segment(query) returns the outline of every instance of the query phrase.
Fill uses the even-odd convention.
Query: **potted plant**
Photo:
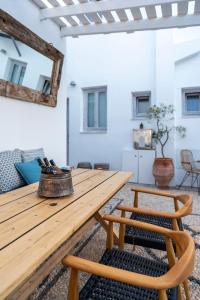
[[[169,140],[171,134],[174,129],[178,132],[181,137],[185,137],[186,133],[186,127],[180,126],[174,127],[172,121],[174,118],[174,112],[175,110],[173,105],[168,105],[160,104],[159,106],[155,105],[151,106],[146,114],[154,126],[153,139],[156,143],[160,145],[160,148],[162,157],[155,158],[153,169],[153,174],[157,183],[158,187],[163,188],[169,187],[169,184],[172,179],[174,175],[174,168],[173,159],[165,156],[165,147]]]

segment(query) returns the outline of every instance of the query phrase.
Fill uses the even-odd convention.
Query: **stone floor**
[[[193,197],[193,213],[189,216],[185,217],[183,221],[185,228],[194,238],[196,245],[196,258],[195,269],[190,278],[190,285],[192,300],[196,300],[200,299],[200,198],[196,191],[180,190],[182,191],[170,190],[170,192],[179,193],[190,193]],[[31,296],[29,300],[54,300],[52,299],[61,300],[66,300],[67,294],[67,289],[69,277],[69,271],[60,265],[58,265],[54,270],[35,291]],[[106,234],[102,228],[98,225],[92,229],[80,242],[73,251],[72,253],[91,260],[98,261],[105,249]],[[112,212],[116,214],[115,206],[122,202],[131,206],[133,202],[133,194],[130,189],[132,184],[127,184],[102,210],[106,213]],[[169,210],[173,207],[172,203],[169,199],[141,194],[140,193],[139,202],[141,207],[158,209],[163,210]],[[140,247],[136,247],[136,253],[144,256],[148,256],[154,259],[165,258],[165,252]],[[89,277],[85,274],[81,274],[80,279],[80,289]],[[131,248],[128,245],[127,248]]]

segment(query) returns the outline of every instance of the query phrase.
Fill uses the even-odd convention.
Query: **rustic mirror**
[[[0,10],[0,96],[4,96],[8,97],[45,105],[55,107],[57,102],[57,94],[59,86],[63,60],[63,54],[20,23],[8,14],[2,10]]]

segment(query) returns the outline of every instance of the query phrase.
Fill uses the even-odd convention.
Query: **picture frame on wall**
[[[140,150],[138,149],[148,150],[152,149],[152,138],[153,130],[151,129],[133,129],[133,146],[134,148]]]

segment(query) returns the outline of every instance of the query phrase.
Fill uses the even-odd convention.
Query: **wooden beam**
[[[118,0],[111,0],[107,1],[97,1],[85,2],[81,4],[71,5],[63,7],[64,6],[60,6],[53,8],[51,8],[41,9],[41,20],[53,18],[57,17],[68,16],[83,14],[92,13],[100,13],[106,11],[113,11],[123,9],[127,9],[144,7],[148,6],[161,5],[163,4],[163,0],[122,0],[124,1]],[[175,2],[174,0],[165,0],[165,4],[171,4]],[[180,3],[185,2],[185,0],[176,0],[176,3]]]
[[[198,15],[185,15],[187,16],[175,17],[150,19],[138,21],[119,22],[107,24],[100,24],[97,26],[92,25],[84,26],[79,26],[71,28],[61,28],[61,37],[70,36],[88,35],[95,34],[104,34],[122,32],[130,32],[135,31],[152,30],[161,29],[174,28],[178,28],[196,26],[200,26],[200,19]]]

